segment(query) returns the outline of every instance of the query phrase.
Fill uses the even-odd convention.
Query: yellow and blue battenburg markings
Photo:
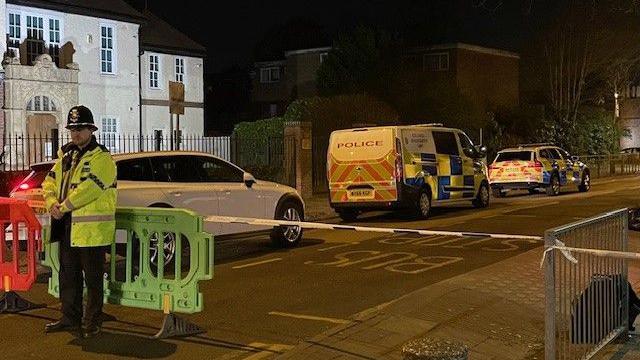
[[[425,184],[427,175],[433,176],[435,181],[431,184],[435,191],[436,199],[443,200],[458,198],[472,198],[475,194],[475,175],[464,175],[462,158],[460,156],[435,154],[431,153],[420,153],[420,158],[421,162],[420,166],[407,166],[405,184],[413,186],[421,186]]]

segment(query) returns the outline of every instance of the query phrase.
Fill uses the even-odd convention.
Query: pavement
[[[503,261],[423,288],[377,308],[355,315],[349,323],[338,326],[308,340],[276,359],[402,359],[401,349],[404,344],[412,340],[425,337],[460,341],[469,348],[469,359],[478,360],[511,359],[544,359],[544,339],[545,307],[543,271],[539,268],[543,251],[540,247]],[[640,338],[636,333],[624,336],[602,350],[595,359],[640,359]],[[640,262],[629,262],[629,279],[636,291],[640,290]],[[632,234],[630,251],[640,252],[640,233]]]

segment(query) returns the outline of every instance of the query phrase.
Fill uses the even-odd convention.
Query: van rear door
[[[396,161],[400,149],[396,149],[396,138],[394,128],[384,127],[386,128],[374,128],[334,131],[331,136],[329,145],[327,158],[328,180],[332,203],[349,202],[377,202],[396,201],[398,196],[396,177]]]

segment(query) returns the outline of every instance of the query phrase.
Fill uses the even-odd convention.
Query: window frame
[[[194,156],[195,160],[200,163],[197,164],[197,168],[200,173],[201,182],[206,183],[243,183],[244,179],[244,171],[236,166],[230,163],[218,158],[206,156]],[[205,162],[218,163],[222,167],[227,168],[231,171],[236,172],[235,176],[239,175],[238,180],[233,180],[223,179],[223,181],[211,181],[208,177],[206,173],[203,173],[204,169],[201,165]]]
[[[167,183],[173,183],[192,184],[201,183],[200,178],[200,174],[196,172],[189,172],[189,175],[196,175],[198,179],[190,179],[193,181],[180,181],[172,179],[166,168],[164,167],[164,163],[170,160],[176,159],[175,162],[179,162],[185,164],[185,160],[180,158],[185,158],[190,159],[189,161],[193,162],[193,156],[189,155],[164,155],[162,156],[155,156],[151,158],[151,161],[154,174],[156,182]],[[190,163],[186,163],[188,165]]]
[[[324,53],[320,53],[320,64],[323,64],[326,60],[328,57],[329,53],[327,52],[322,52]]]
[[[103,75],[115,75],[117,72],[117,62],[116,29],[116,25],[108,23],[101,23],[99,35],[100,35],[100,73]],[[111,47],[103,47],[103,41],[106,38],[108,46],[108,40],[111,40]],[[111,71],[108,71],[108,65],[107,70],[103,70],[103,63],[111,66]],[[107,28],[107,35],[103,36],[102,30]],[[111,58],[110,60],[106,58],[106,54],[110,54]],[[108,36],[108,30],[111,30],[111,37]]]
[[[162,89],[161,85],[160,66],[160,54],[149,54],[148,59],[148,65],[149,63],[148,70],[149,80],[148,85],[149,89],[158,90]],[[154,57],[156,61],[151,61]],[[155,64],[155,69],[153,68]],[[155,74],[155,79],[154,77]],[[154,84],[155,81],[155,86]]]
[[[425,71],[442,72],[449,71],[450,65],[450,59],[449,52],[436,52],[434,53],[430,53],[424,54],[423,59],[423,70]],[[427,59],[431,57],[437,57],[437,66],[434,68],[427,67],[429,63]],[[446,65],[443,65],[442,58],[446,59]]]
[[[117,153],[119,150],[119,137],[117,136],[120,132],[120,122],[118,116],[108,115],[102,115],[100,118],[100,134],[102,138],[102,142],[104,146],[108,148],[112,153]],[[113,124],[108,125],[114,127],[115,131],[105,131],[104,127],[105,125],[105,121],[113,121]],[[114,134],[113,139],[110,139],[111,134]],[[111,144],[111,140],[113,140],[113,144]]]
[[[61,25],[62,21],[58,18],[54,17],[49,17],[48,20],[49,25],[48,28],[49,36],[49,40],[48,44],[51,45],[58,45],[58,47],[61,43],[62,38]],[[57,29],[54,27],[52,30],[52,24],[55,25],[57,24]],[[56,36],[55,40],[54,38],[53,40],[51,35],[56,35]]]
[[[116,163],[117,170],[117,181],[124,181],[147,182],[155,182],[155,172],[152,163],[148,157],[141,157],[139,158],[125,159],[121,160]],[[123,163],[137,162],[146,162],[147,167],[150,171],[149,178],[148,180],[143,180],[123,179],[119,177],[122,173],[121,171]]]
[[[276,66],[268,66],[270,67],[266,67],[260,68],[260,83],[276,83],[281,81],[282,76],[281,72],[281,68]],[[278,74],[276,79],[272,76],[274,72]],[[264,77],[263,74],[268,74]]]
[[[458,142],[456,135],[453,131],[446,131],[434,130],[432,131],[432,135],[434,142],[434,146],[437,154],[453,156],[460,156],[460,150]],[[443,140],[441,139],[437,139],[436,133],[437,134],[448,134],[452,137],[453,141],[455,144],[455,154],[450,153],[441,151],[441,150],[445,150],[440,148],[439,147],[438,141]]]
[[[186,62],[184,57],[175,57],[174,64],[174,70],[175,80],[176,82],[180,82],[184,84],[186,83],[186,68],[185,64]],[[178,78],[181,77],[181,79]]]
[[[9,37],[9,41],[17,41],[18,43],[21,41],[23,32],[22,29],[22,13],[17,11],[13,11],[7,10],[7,33]],[[11,32],[12,28],[14,31],[14,36],[11,36]],[[13,16],[14,24],[11,23],[11,19]],[[17,49],[19,48],[10,47],[13,49]],[[17,25],[15,22],[17,18]]]

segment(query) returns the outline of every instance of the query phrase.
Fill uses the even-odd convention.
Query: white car
[[[190,209],[203,216],[214,215],[304,221],[304,202],[296,190],[288,186],[256,179],[250,174],[231,163],[209,154],[197,152],[170,151],[172,152],[147,152],[113,155],[117,168],[118,206],[130,206],[180,208]],[[289,247],[297,245],[302,237],[302,229],[298,227],[290,227],[262,228],[248,225],[205,222],[204,227],[206,231],[214,235],[231,234],[271,229],[271,239],[277,246]],[[43,205],[41,184],[54,162],[34,164],[31,173],[11,192],[10,197],[29,200],[32,207],[39,213],[43,213]],[[165,236],[165,258],[167,263],[172,259],[175,251],[175,239]]]

